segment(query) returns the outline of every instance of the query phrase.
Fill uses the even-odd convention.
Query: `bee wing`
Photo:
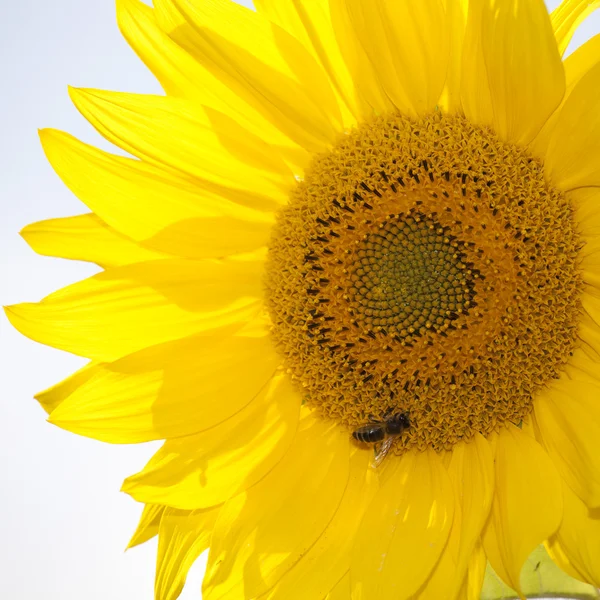
[[[388,453],[390,449],[394,439],[393,437],[389,437],[384,440],[381,447],[375,456],[373,461],[370,466],[375,469],[379,466]]]

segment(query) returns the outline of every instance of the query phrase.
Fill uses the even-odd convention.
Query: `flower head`
[[[146,506],[132,546],[159,534],[156,599],[176,599],[194,559],[210,545],[204,598],[401,599],[473,598],[479,596],[487,563],[512,590],[529,593],[523,566],[542,542],[555,563],[576,579],[599,587],[600,427],[600,62],[596,37],[563,62],[562,55],[578,23],[592,9],[588,1],[566,0],[549,16],[542,0],[256,0],[257,13],[225,0],[156,0],[153,9],[136,0],[118,0],[119,24],[126,38],[164,86],[165,97],[90,90],[70,90],[76,107],[105,137],[135,158],[107,154],[58,131],[42,131],[42,144],[56,172],[93,213],[29,225],[22,233],[38,252],[96,262],[106,270],[40,301],[7,308],[14,327],[37,341],[90,358],[91,364],[37,397],[57,426],[114,444],[166,440],[145,468],[125,481],[124,490]]]

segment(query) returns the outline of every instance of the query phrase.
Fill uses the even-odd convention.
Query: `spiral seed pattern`
[[[528,419],[536,392],[560,374],[578,344],[582,281],[578,262],[581,243],[568,199],[546,182],[542,164],[524,149],[501,141],[491,131],[474,126],[465,119],[436,113],[417,121],[395,114],[378,117],[343,136],[330,152],[316,156],[279,214],[269,246],[265,286],[273,337],[288,371],[310,407],[351,430],[376,416],[407,412],[412,426],[395,441],[392,451],[399,454],[410,448],[443,450],[478,433],[487,435],[508,423],[519,424]]]
[[[462,242],[456,241],[447,228],[418,212],[412,211],[406,214],[395,215],[388,220],[382,222],[377,232],[368,235],[356,252],[356,267],[350,277],[352,285],[349,289],[350,303],[355,309],[360,323],[369,329],[385,328],[391,334],[406,340],[420,334],[423,329],[434,331],[446,327],[461,314],[466,314],[474,296],[473,272],[474,266],[466,261]]]

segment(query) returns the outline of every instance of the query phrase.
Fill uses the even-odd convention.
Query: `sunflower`
[[[143,470],[127,479],[122,489],[145,506],[132,546],[158,535],[156,599],[175,600],[195,559],[210,546],[203,588],[204,599],[445,599],[491,597],[483,573],[520,594],[532,593],[522,565],[553,569],[547,555],[569,576],[600,588],[600,35],[561,60],[577,25],[599,2],[566,0],[549,16],[542,0],[256,0],[256,13],[227,0],[155,0],[153,9],[138,0],[117,1],[118,21],[125,38],[162,84],[165,97],[72,88],[69,94],[79,111],[105,138],[134,157],[105,153],[55,129],[40,132],[45,153],[60,178],[93,212],[29,225],[22,234],[38,253],[95,262],[105,269],[40,301],[6,308],[12,324],[31,339],[90,359],[87,366],[38,396],[52,424],[109,443],[165,442]],[[593,595],[592,587],[572,582],[577,593]]]

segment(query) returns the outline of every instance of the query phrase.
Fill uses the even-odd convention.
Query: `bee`
[[[410,427],[410,420],[407,412],[392,413],[389,410],[387,414],[382,420],[373,420],[369,423],[359,427],[353,431],[352,436],[357,441],[369,444],[375,444],[383,442],[376,453],[371,467],[375,468],[379,466],[389,451],[395,438],[402,434],[404,430]]]

